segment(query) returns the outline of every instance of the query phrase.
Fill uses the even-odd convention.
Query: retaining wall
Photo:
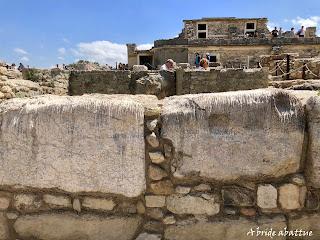
[[[301,101],[291,93],[277,90],[255,90],[224,93],[175,96],[159,101],[155,96],[133,95],[42,96],[29,99],[11,99],[0,104],[0,161],[1,165],[0,204],[0,239],[35,239],[58,240],[62,239],[147,240],[199,240],[270,239],[270,237],[257,237],[257,228],[264,230],[272,228],[278,235],[272,239],[288,239],[285,232],[297,230],[312,231],[312,235],[294,239],[320,239],[319,220],[320,174],[319,139],[320,97],[306,97]]]
[[[266,68],[258,69],[226,69],[214,68],[209,71],[205,71],[188,69],[178,69],[176,73],[177,95],[202,93],[219,92],[242,90],[248,90],[262,88],[266,88],[268,85],[268,71]]]

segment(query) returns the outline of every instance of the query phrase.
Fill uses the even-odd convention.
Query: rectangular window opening
[[[198,30],[201,30],[199,31],[204,30],[204,32],[207,28],[207,25],[205,24],[198,24]]]
[[[249,30],[255,30],[255,23],[246,23],[246,29]]]
[[[207,36],[206,32],[199,32],[198,34],[198,38],[205,39],[207,38]]]

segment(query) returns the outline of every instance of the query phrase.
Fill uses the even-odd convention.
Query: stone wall
[[[0,103],[0,161],[2,166],[0,190],[0,239],[19,240],[37,239],[56,240],[71,239],[116,240],[230,240],[271,239],[267,236],[262,237],[255,231],[273,229],[277,235],[272,239],[289,239],[285,234],[305,234],[301,231],[312,231],[312,236],[296,237],[292,239],[318,240],[320,236],[320,175],[319,140],[320,98],[307,95],[296,97],[292,93],[275,90],[253,90],[237,92],[175,96],[159,101],[155,96],[129,95],[42,96],[29,99],[12,99]]]
[[[22,72],[23,77],[25,80],[29,80],[33,82],[38,83],[40,87],[43,94],[65,95],[67,95],[68,94],[69,82],[70,71],[65,70],[61,70],[57,68],[53,69],[36,69],[32,68],[34,69],[24,69]]]
[[[239,90],[245,90],[261,88],[266,88],[268,85],[268,70],[264,68],[260,69],[229,69],[213,68],[209,70],[211,71],[206,71],[190,69],[181,69],[177,70],[176,76],[177,86],[177,95],[201,93],[218,92],[232,91]]]

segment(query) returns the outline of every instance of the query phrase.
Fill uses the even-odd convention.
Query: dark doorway
[[[152,62],[152,56],[139,56],[139,61],[140,65],[144,65],[148,67],[149,70],[153,69]]]
[[[217,57],[215,56],[210,56],[209,62],[217,62]]]

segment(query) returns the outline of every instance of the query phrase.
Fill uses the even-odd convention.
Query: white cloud
[[[153,44],[140,44],[142,45],[138,45],[137,48],[139,50],[148,50],[152,48],[153,46]]]
[[[114,65],[116,62],[127,63],[127,48],[125,44],[121,44],[115,43],[108,41],[96,41],[92,42],[84,43],[84,42],[77,44],[76,49],[69,49],[77,59],[81,59],[86,60],[98,62],[103,64]],[[153,44],[141,44],[136,47],[140,50],[147,50],[153,47]]]
[[[60,55],[64,55],[66,53],[66,49],[62,47],[63,48],[60,48],[59,47],[58,52]]]
[[[126,45],[121,44],[113,43],[109,41],[93,41],[95,42],[84,43],[80,43],[77,45],[77,49],[73,49],[72,51],[76,57],[82,59],[91,61],[95,61],[100,63],[112,65],[115,65],[115,62],[121,62],[126,63],[127,61],[127,50]]]
[[[28,52],[21,48],[16,48],[15,47],[14,52],[21,55],[27,55],[28,53]]]
[[[25,56],[24,56],[19,59],[23,62],[28,62],[29,60],[29,58]]]
[[[292,23],[296,26],[314,27],[317,27],[319,25],[320,21],[320,16],[314,16],[307,18],[302,18],[298,16],[297,18],[291,20]]]
[[[64,59],[65,61],[65,58],[60,56],[59,55],[58,59],[63,61]]]
[[[275,30],[274,29],[275,27],[279,25],[278,24],[273,22],[268,22],[267,27],[269,31]]]

